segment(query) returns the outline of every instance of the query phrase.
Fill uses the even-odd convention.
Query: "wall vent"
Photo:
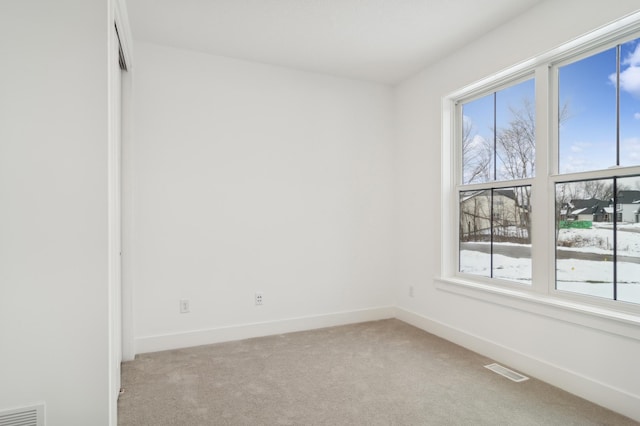
[[[35,405],[16,409],[6,410],[0,410],[0,426],[44,426],[44,404]]]
[[[496,363],[492,363],[494,364],[487,365],[484,367],[495,372],[515,382],[520,382],[528,380],[529,378],[521,374],[507,368]]]

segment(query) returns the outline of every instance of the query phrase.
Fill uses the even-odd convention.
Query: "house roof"
[[[640,190],[623,190],[618,192],[617,203],[622,204],[634,204],[640,202]]]
[[[603,209],[605,213],[613,213],[613,207],[606,207]],[[620,208],[616,210],[618,213],[623,211],[624,210]]]
[[[595,198],[589,199],[573,199],[568,203],[568,207],[571,209],[571,213],[576,215],[581,214],[594,214],[601,210],[601,209],[609,206],[609,202],[604,200],[600,200]]]
[[[494,195],[499,195],[504,196],[513,200],[517,201],[516,192],[512,189],[495,189],[494,191]]]

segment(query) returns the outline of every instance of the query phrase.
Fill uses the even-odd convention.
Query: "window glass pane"
[[[493,156],[494,138],[493,134],[494,122],[494,97],[493,93],[474,101],[464,104],[462,111],[463,115],[462,126],[462,148],[463,184],[486,182],[493,179]]]
[[[616,47],[603,52],[559,68],[559,108],[560,112],[559,149],[559,173],[568,173],[601,169],[616,165],[616,67]]]
[[[556,184],[556,289],[612,299],[614,295],[614,265],[613,261],[614,233],[614,210],[611,201],[613,190],[613,178],[580,182],[560,183]]]
[[[503,180],[521,179],[533,177],[535,169],[535,83],[532,79],[496,92],[496,99],[496,164],[497,180]]]
[[[493,224],[493,277],[531,284],[531,248],[529,215],[531,186],[493,189],[493,208],[492,212]]]
[[[533,78],[464,104],[462,108],[462,175],[463,184],[480,183],[497,180],[523,179],[533,177],[535,168],[535,83]]]
[[[640,39],[636,39],[621,45],[620,84],[620,165],[627,166],[636,165],[640,165]]]
[[[460,192],[460,237],[459,248],[460,272],[468,273],[486,277],[498,278],[527,284],[531,284],[531,247],[529,218],[531,186]]]
[[[617,178],[617,203],[621,220],[616,226],[617,234],[616,244],[617,250],[617,299],[629,302],[640,303],[640,177]]]
[[[468,273],[487,277],[491,277],[491,258],[490,254],[491,246],[490,242],[491,238],[491,190],[482,190],[480,191],[464,191],[460,193],[460,230],[459,253],[460,272]]]

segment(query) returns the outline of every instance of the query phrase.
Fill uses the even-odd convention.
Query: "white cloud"
[[[474,135],[470,143],[470,147],[474,148],[478,148],[484,146],[486,142],[486,139],[480,135],[476,134],[477,135]]]
[[[571,173],[594,170],[605,169],[610,166],[615,162],[615,143],[611,148],[613,149],[602,153],[596,154],[593,148],[594,144],[590,142],[575,142],[569,148],[570,152],[560,156],[560,173]],[[630,147],[631,141],[626,144]]]
[[[626,66],[628,67],[620,72],[620,89],[640,98],[640,43],[638,43],[633,51],[622,61],[622,65]],[[609,76],[610,82],[616,85],[616,74],[614,73]]]
[[[630,66],[620,73],[620,89],[640,98],[640,66]],[[615,87],[616,83],[616,74],[614,73],[609,76],[610,81]]]
[[[640,112],[636,112],[634,115],[634,117],[636,120],[640,120]]]
[[[588,148],[592,146],[592,143],[588,142],[577,142],[573,144],[570,147],[571,152],[576,153],[583,152],[585,148]]]
[[[628,92],[635,96],[640,97],[640,66],[631,66],[620,73],[620,89]]]
[[[623,61],[623,65],[637,66],[640,65],[640,43],[638,43],[635,48],[635,50],[628,55],[627,56]]]
[[[594,166],[591,161],[590,161],[583,156],[568,156],[561,159],[560,163],[561,167],[560,173],[570,173],[577,172],[594,169]]]
[[[640,138],[636,137],[632,138],[628,138],[621,141],[620,151],[621,155],[621,161],[622,165],[636,165],[640,164]]]

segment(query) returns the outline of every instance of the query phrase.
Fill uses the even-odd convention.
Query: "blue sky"
[[[559,166],[561,174],[607,168],[616,165],[616,47],[598,54],[561,67],[559,73],[560,105],[568,105],[568,115],[560,127],[560,145]],[[620,102],[620,166],[640,165],[640,39],[636,39],[621,45]],[[493,95],[482,98],[465,104],[463,109],[464,119],[473,125],[474,143],[479,145],[483,140],[493,140]],[[498,92],[497,99],[497,115],[498,129],[509,121],[509,106],[521,104],[523,98],[534,99],[534,81],[530,80]]]
[[[562,67],[559,71],[560,105],[567,104],[569,112],[568,117],[562,124],[560,130],[560,172],[573,172],[600,169],[616,165],[616,50],[613,48],[596,55]],[[621,50],[620,99],[620,165],[640,165],[640,43],[635,40],[622,45]]]

